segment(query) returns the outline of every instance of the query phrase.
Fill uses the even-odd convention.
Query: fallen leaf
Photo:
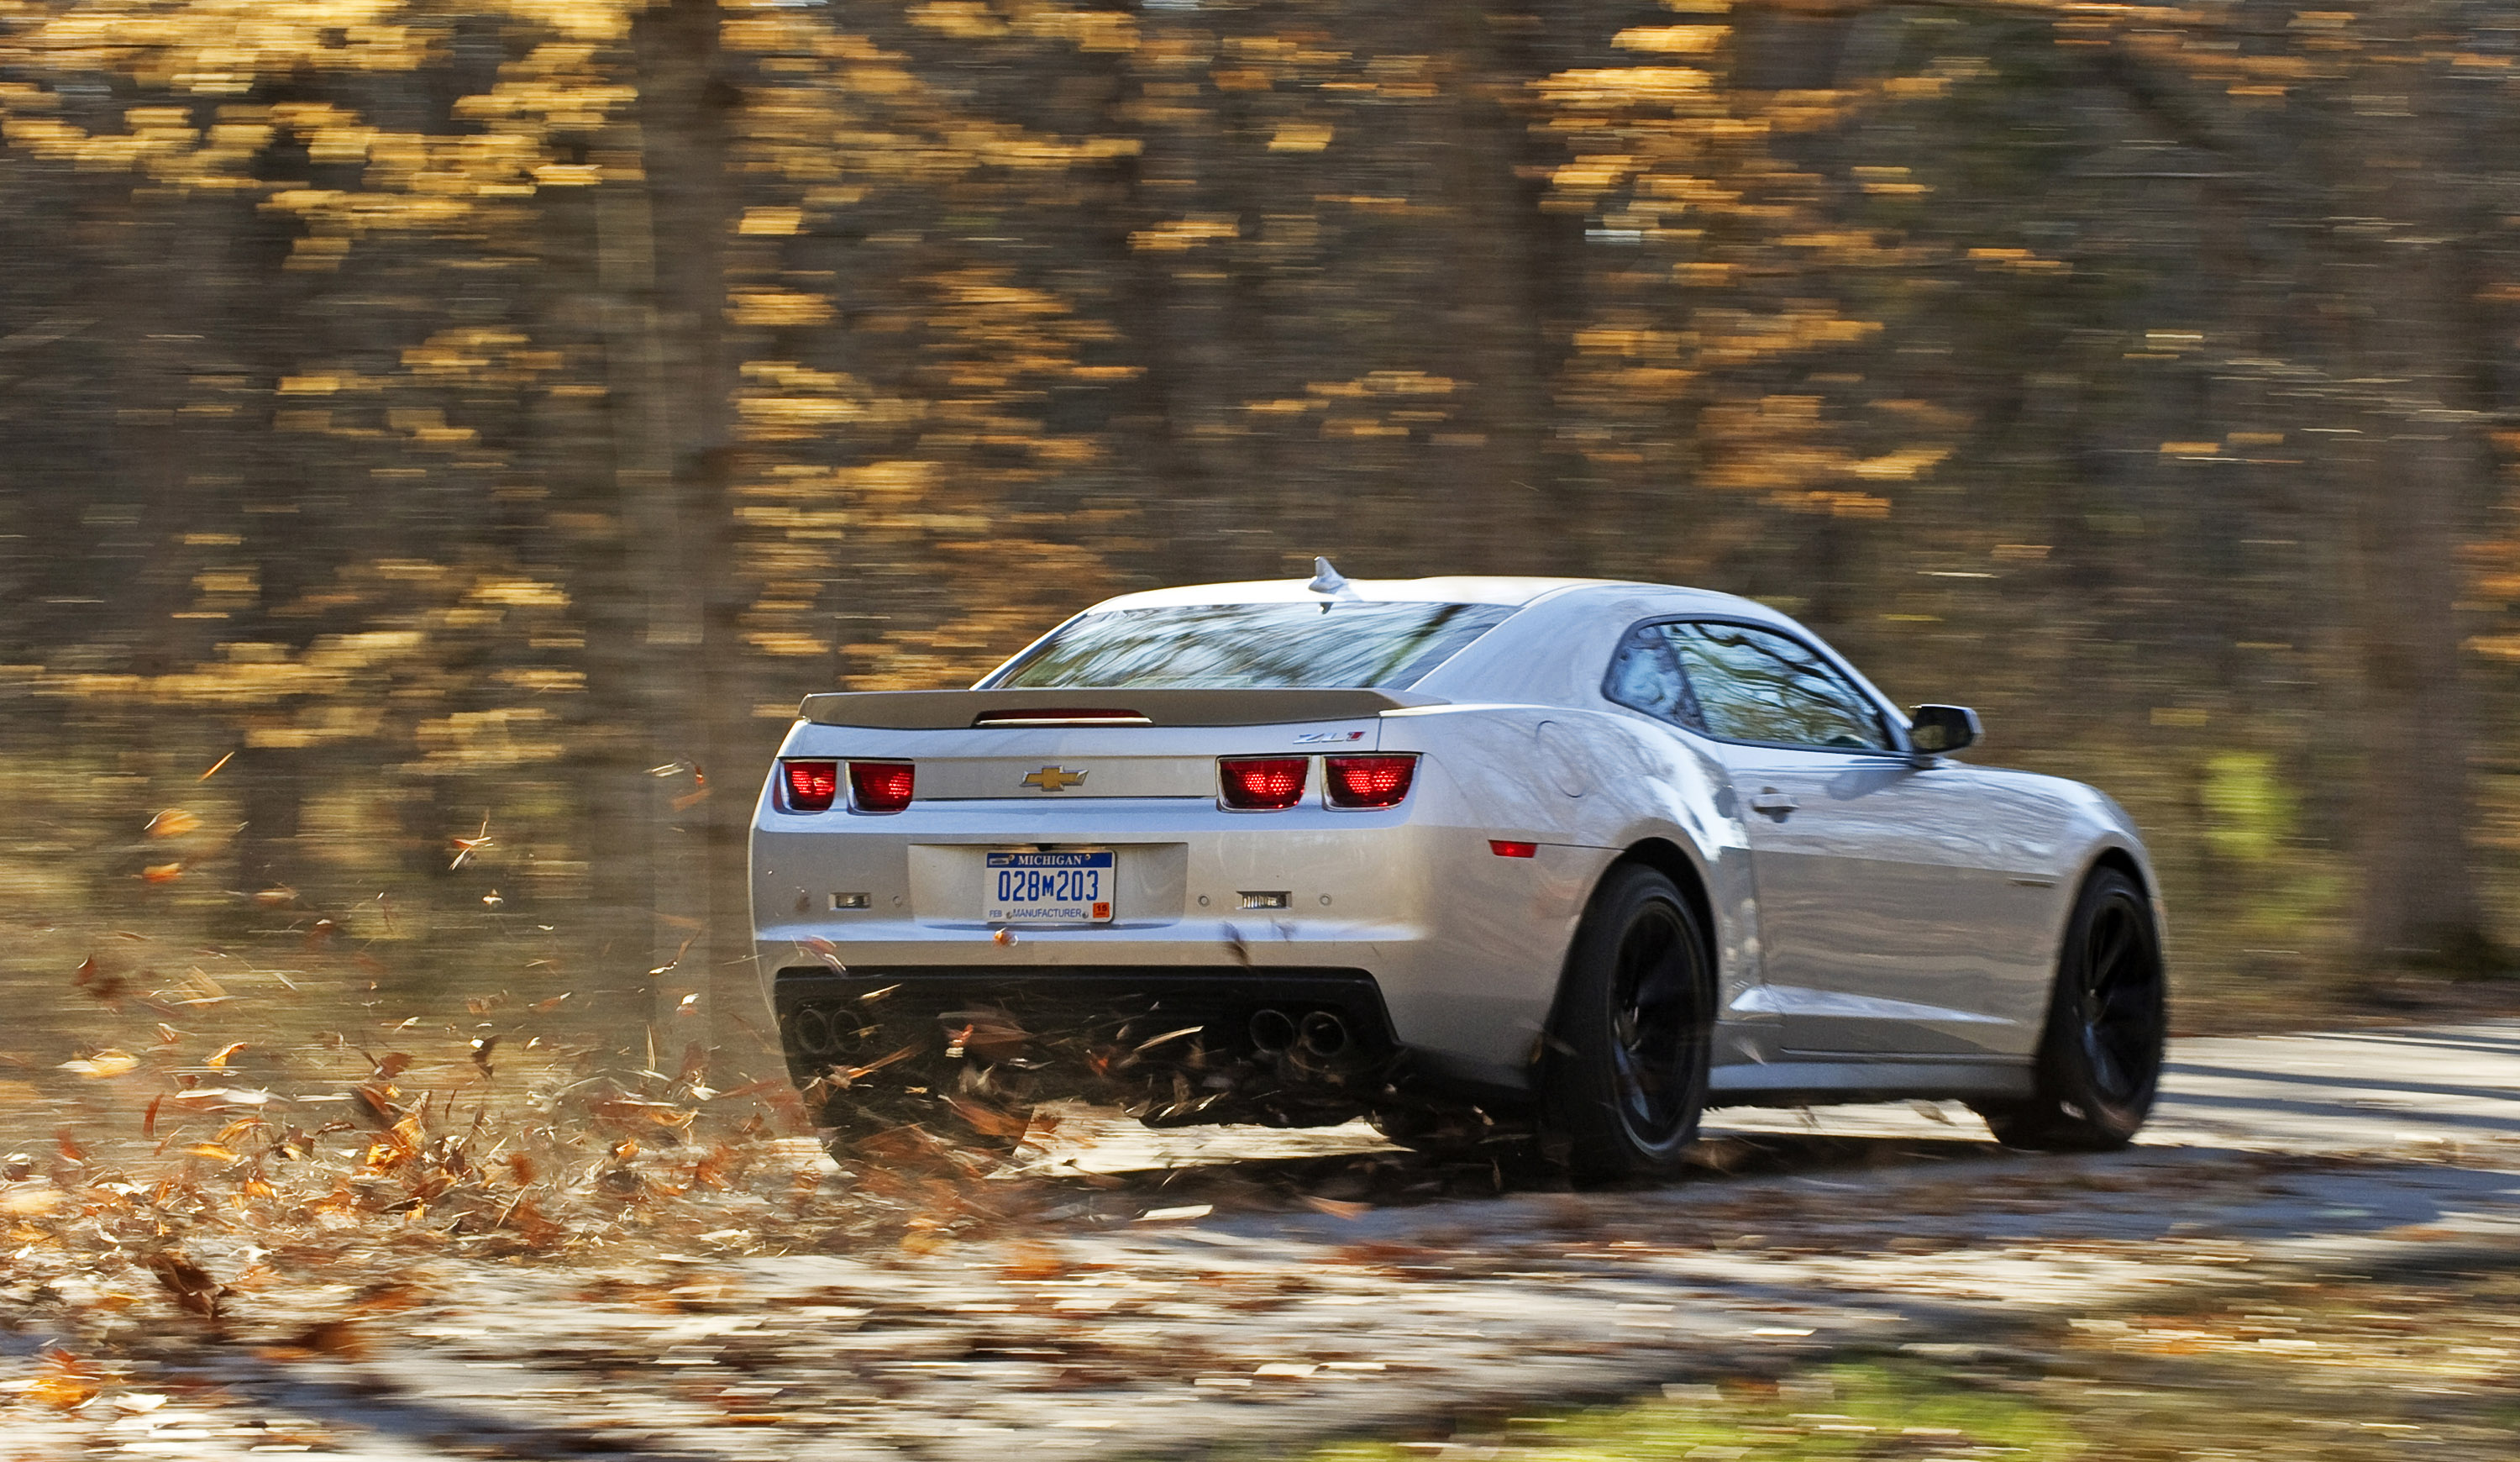
[[[830,1079],[843,1089],[871,1074],[896,1063],[908,1059],[916,1053],[916,1047],[904,1046],[869,1064],[835,1073]]]
[[[163,838],[181,836],[198,830],[202,822],[197,815],[180,808],[163,809],[154,816],[144,829],[145,835],[151,838]]]
[[[489,820],[485,816],[476,835],[472,838],[454,837],[449,840],[450,845],[458,849],[450,865],[450,871],[461,868],[475,852],[497,845],[489,831]]]
[[[28,1385],[20,1394],[35,1404],[65,1411],[75,1410],[99,1394],[100,1388],[76,1361],[56,1352],[52,1357],[52,1366],[46,1373]]]
[[[1364,1203],[1340,1201],[1313,1195],[1304,1195],[1302,1201],[1315,1211],[1343,1219],[1354,1220],[1371,1211],[1372,1206]]]
[[[119,1009],[119,998],[125,982],[121,976],[106,974],[94,955],[90,953],[73,973],[73,987],[83,990],[94,999],[112,1008]]]
[[[354,1360],[365,1358],[370,1350],[364,1331],[353,1320],[332,1319],[317,1322],[291,1336],[275,1347],[265,1348],[262,1353],[270,1359],[293,1359],[316,1355],[328,1355]]]
[[[403,1117],[403,1109],[392,1100],[393,1088],[376,1083],[362,1083],[352,1087],[352,1094],[363,1111],[379,1127],[389,1128]]]
[[[228,1062],[236,1053],[247,1048],[249,1042],[238,1041],[229,1044],[207,1058],[204,1064],[215,1069],[224,1069]]]
[[[944,1099],[949,1107],[976,1130],[987,1136],[1020,1138],[1029,1125],[1029,1114],[1004,1111],[949,1093]]]
[[[56,1211],[68,1202],[67,1196],[61,1190],[49,1186],[29,1185],[0,1192],[0,1212],[14,1217],[40,1216]]]
[[[141,877],[147,883],[159,884],[175,881],[183,876],[183,865],[178,861],[144,867]]]
[[[94,1053],[88,1057],[63,1062],[59,1068],[91,1079],[122,1075],[139,1066],[138,1059],[125,1052],[113,1049],[106,1049]]]
[[[176,1251],[168,1250],[148,1256],[145,1260],[147,1265],[182,1307],[214,1322],[220,1319],[220,1301],[230,1291],[207,1272]]]

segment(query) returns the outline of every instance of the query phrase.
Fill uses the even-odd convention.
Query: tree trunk
[[[2357,808],[2358,945],[2370,971],[2408,965],[2473,971],[2496,959],[2480,908],[2468,833],[2472,810],[2470,710],[2462,682],[2459,552],[2471,498],[2488,476],[2467,363],[2453,343],[2472,339],[2468,254],[2476,246],[2452,165],[2462,129],[2445,108],[2380,110],[2348,131],[2350,211],[2360,216],[2341,272],[2352,390],[2363,400],[2346,458],[2357,573],[2358,645],[2365,702],[2362,783]]]
[[[597,200],[603,330],[611,403],[620,561],[611,603],[589,606],[591,689],[613,725],[603,793],[635,818],[632,838],[593,851],[617,867],[598,884],[636,905],[645,927],[620,931],[605,963],[608,990],[636,983],[607,1034],[617,1052],[676,1073],[691,1047],[709,1048],[714,1006],[758,1004],[751,979],[734,962],[749,951],[742,837],[750,775],[726,727],[745,710],[729,675],[725,611],[727,438],[734,380],[723,336],[723,252],[734,210],[728,113],[741,96],[724,78],[715,0],[676,0],[641,14],[631,38],[641,94],[635,124],[613,156],[638,164],[636,185],[606,184]]]

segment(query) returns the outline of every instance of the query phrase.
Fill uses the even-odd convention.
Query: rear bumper
[[[1495,857],[1487,841],[1534,831],[1475,824],[1435,775],[1399,810],[1358,813],[1309,807],[1248,815],[1178,799],[943,802],[885,817],[786,815],[767,808],[753,836],[755,950],[766,992],[776,1004],[791,971],[813,969],[863,989],[901,980],[944,981],[982,994],[1028,981],[1192,981],[1205,990],[1221,980],[1282,984],[1324,971],[1351,971],[1369,981],[1391,1043],[1458,1078],[1507,1087],[1519,1086],[1550,1004],[1571,928],[1611,850],[1544,844],[1534,858]],[[1104,926],[1020,927],[1006,937],[976,916],[988,850],[1011,845],[1108,847],[1117,850],[1115,921]],[[1282,907],[1242,907],[1254,895],[1282,896]]]

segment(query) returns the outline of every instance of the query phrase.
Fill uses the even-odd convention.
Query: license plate
[[[1052,923],[1103,923],[1111,921],[1115,856],[1112,851],[1081,852],[993,852],[988,854],[982,915],[986,922],[1002,924]]]

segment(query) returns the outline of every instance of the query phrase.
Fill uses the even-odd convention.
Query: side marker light
[[[1504,840],[1489,840],[1490,850],[1497,856],[1514,858],[1532,858],[1536,856],[1538,846],[1537,843]]]

